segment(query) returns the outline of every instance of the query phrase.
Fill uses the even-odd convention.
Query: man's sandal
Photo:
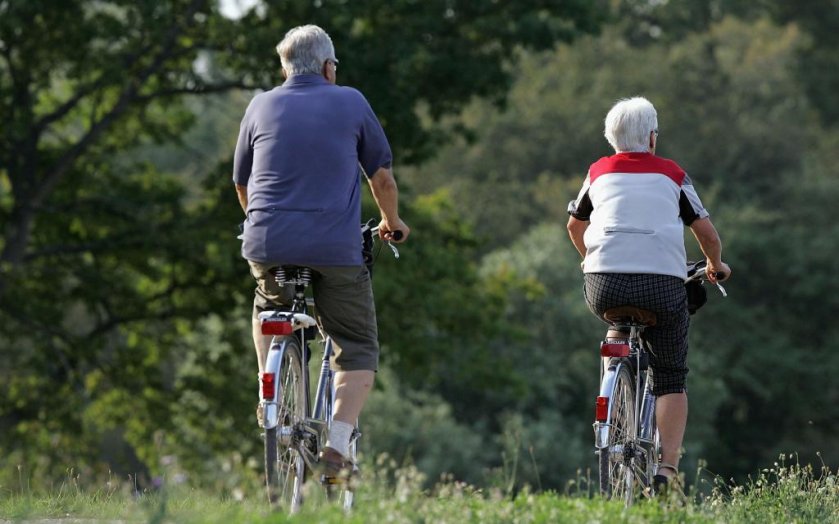
[[[670,477],[660,474],[653,475],[652,484],[652,490],[654,495],[663,495],[669,492],[670,482]],[[677,467],[671,464],[662,462],[658,466],[658,470],[668,469],[674,472],[673,478],[678,478],[679,473]]]
[[[336,450],[330,447],[325,447],[318,457],[318,466],[320,471],[322,483],[326,485],[344,484],[350,482],[357,473],[357,469],[353,463]]]

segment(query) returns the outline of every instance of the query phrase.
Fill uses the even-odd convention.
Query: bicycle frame
[[[330,337],[324,333],[313,317],[308,316],[308,305],[304,297],[305,285],[297,284],[294,302],[290,311],[275,311],[260,314],[260,318],[269,321],[291,322],[295,333],[274,336],[270,345],[263,375],[278,377],[288,344],[293,336],[298,338],[304,368],[301,376],[302,388],[305,393],[304,398],[305,423],[302,428],[282,427],[279,436],[286,445],[290,444],[295,437],[302,442],[307,434],[316,439],[313,449],[318,449],[322,431],[331,425],[334,405],[334,374],[330,366],[330,360],[333,353],[333,343]],[[314,398],[310,400],[310,379],[308,367],[311,351],[302,328],[311,327],[317,325],[324,343],[324,349]],[[276,384],[271,400],[263,399],[264,410],[263,427],[267,429],[276,427],[279,423],[279,400],[282,396],[282,384]],[[307,446],[298,447],[298,452],[303,453],[304,458],[310,466],[315,454],[303,452]]]
[[[260,381],[260,424],[265,430],[265,445],[266,481],[270,499],[273,503],[272,486],[278,485],[276,467],[280,460],[275,448],[284,448],[283,465],[296,463],[290,503],[292,513],[299,509],[302,499],[301,488],[306,469],[317,471],[318,458],[332,425],[336,397],[335,375],[331,368],[331,359],[334,353],[333,342],[316,319],[308,315],[309,308],[316,308],[313,299],[306,299],[306,288],[312,280],[312,269],[304,266],[279,266],[274,270],[277,283],[281,286],[294,285],[294,294],[291,309],[259,312],[263,335],[273,335]],[[308,328],[317,327],[324,345],[317,384],[313,399],[311,398],[309,368],[311,352],[306,340]],[[336,485],[345,510],[349,510],[353,502],[353,490],[345,480],[322,474],[320,480],[329,496]],[[372,266],[376,258],[373,252],[373,237],[378,231],[373,219],[362,226],[362,256],[372,278]],[[350,436],[349,460],[354,470],[351,474],[357,474],[356,455],[358,439],[361,435],[356,423]],[[398,249],[386,240],[396,259],[399,255]],[[284,387],[292,394],[287,398],[283,393]],[[281,379],[290,381],[288,385],[279,383]],[[286,456],[295,457],[286,462]],[[296,403],[292,398],[301,398]],[[287,411],[286,406],[295,406]]]
[[[601,477],[605,469],[611,478],[613,465],[621,465],[616,471],[625,482],[624,502],[630,505],[635,492],[632,484],[639,482],[642,489],[649,485],[657,465],[657,434],[655,418],[655,399],[650,388],[650,374],[645,344],[641,337],[644,325],[628,323],[615,326],[619,330],[629,329],[629,333],[618,338],[607,337],[601,346],[601,382],[593,427],[595,434],[595,452],[601,456]],[[633,402],[631,409],[631,426],[622,428],[625,432],[620,443],[611,443],[610,438],[615,418],[614,410],[620,407],[619,377],[625,373],[628,379],[630,389],[634,389]]]
[[[260,384],[263,415],[261,422],[266,431],[274,430],[277,444],[286,448],[298,456],[305,466],[298,466],[296,476],[303,479],[305,469],[315,471],[319,453],[326,441],[327,434],[331,427],[335,403],[334,373],[329,365],[333,354],[333,342],[316,319],[308,315],[309,307],[314,307],[313,300],[305,298],[305,289],[312,277],[309,268],[294,269],[291,280],[285,280],[286,274],[278,276],[278,282],[295,284],[295,293],[290,311],[266,311],[259,314],[264,334],[273,334]],[[298,387],[302,397],[297,417],[281,420],[281,404],[284,400],[283,389],[289,385],[280,383],[287,350],[293,342],[299,348],[300,368],[299,381],[290,387]],[[315,394],[311,400],[309,363],[311,351],[307,343],[307,328],[317,327],[324,346]],[[298,510],[302,501],[298,491],[301,481],[295,481],[290,508],[292,513]],[[356,425],[350,437],[350,458],[355,462],[357,441],[361,434]],[[340,493],[344,509],[349,510],[352,505],[354,496],[352,489],[343,489]],[[332,483],[324,476],[320,480],[329,492]]]
[[[636,326],[629,326],[631,331],[628,337],[629,353],[626,357],[605,356],[601,357],[601,365],[600,374],[601,378],[599,398],[614,398],[617,377],[621,368],[628,368],[635,384],[634,428],[639,428],[638,434],[641,441],[651,443],[655,436],[651,433],[654,426],[655,398],[647,386],[649,381],[648,369],[641,369],[645,350],[641,341],[640,336],[642,329]],[[607,409],[605,413],[605,422],[598,420],[603,416],[598,416],[594,424],[595,436],[595,444],[598,449],[607,446],[611,424],[613,404],[607,403]],[[618,360],[615,365],[611,365],[614,360]]]
[[[651,390],[651,372],[648,355],[651,350],[642,335],[646,326],[655,324],[655,314],[632,306],[613,308],[610,315],[603,315],[613,326],[605,341],[601,345],[600,388],[596,403],[595,421],[593,427],[595,434],[595,451],[599,455],[600,491],[607,496],[622,495],[627,506],[631,504],[637,494],[650,494],[652,477],[658,474],[660,445],[656,416],[656,399]],[[687,282],[694,280],[713,280],[722,295],[726,297],[726,291],[718,280],[726,278],[725,274],[717,273],[714,280],[706,277],[706,260],[687,264]],[[633,389],[634,394],[631,406],[628,401]],[[615,337],[612,330],[620,331]]]
[[[263,415],[262,426],[267,429],[275,428],[279,422],[278,401],[282,394],[282,385],[278,383],[279,374],[287,346],[292,337],[296,337],[299,341],[303,362],[308,362],[308,347],[303,329],[316,325],[316,320],[308,315],[308,308],[305,296],[306,282],[298,281],[295,284],[295,293],[290,311],[266,311],[259,314],[259,318],[263,324],[263,334],[265,334],[265,323],[278,325],[273,334],[260,383],[260,402],[263,407]],[[309,414],[309,395],[308,372],[303,372],[301,379],[303,383],[305,413]],[[273,395],[266,399],[266,381],[273,382]]]
[[[334,407],[334,376],[330,366],[330,361],[333,351],[332,347],[333,343],[331,338],[322,333],[324,341],[324,349],[315,397],[315,401],[311,413],[311,418],[325,421],[327,426],[331,425],[331,421]]]

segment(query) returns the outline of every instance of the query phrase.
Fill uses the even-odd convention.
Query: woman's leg
[[[658,397],[656,403],[656,417],[661,443],[661,463],[671,465],[675,468],[678,468],[682,444],[686,426],[688,409],[687,393],[683,392],[667,394]],[[661,468],[658,473],[669,478],[675,475],[676,471],[670,468]]]

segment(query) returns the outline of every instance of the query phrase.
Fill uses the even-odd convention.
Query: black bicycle
[[[303,484],[314,468],[332,422],[334,403],[334,373],[329,365],[333,351],[333,340],[325,333],[313,312],[316,306],[312,298],[306,296],[306,290],[312,279],[312,269],[300,266],[282,266],[276,269],[275,278],[280,286],[295,286],[292,306],[286,310],[263,311],[259,315],[263,334],[272,336],[264,372],[261,377],[260,403],[262,415],[261,425],[264,430],[265,458],[265,479],[269,501],[287,506],[291,513],[297,512],[303,502]],[[323,476],[317,479],[330,496],[337,496],[346,510],[353,504],[352,482],[336,482]],[[323,352],[315,394],[311,396],[308,364],[310,357],[309,341],[318,338],[323,342]],[[364,260],[372,276],[374,238],[378,233],[375,219],[362,226]],[[356,423],[350,442],[350,460],[355,466],[357,459],[357,444],[361,434]],[[398,259],[398,250],[392,243],[386,242]],[[397,241],[401,235],[396,231],[393,235]]]
[[[651,371],[648,364],[649,345],[643,338],[644,329],[655,324],[657,316],[653,312],[630,306],[622,306],[607,310],[603,316],[611,325],[607,337],[601,344],[600,393],[596,400],[594,429],[595,435],[595,451],[598,456],[600,493],[607,498],[620,499],[629,507],[638,496],[651,496],[651,483],[660,466],[660,441],[655,416],[656,397],[652,394]],[[686,282],[701,285],[705,275],[705,260],[688,265],[688,278]],[[724,287],[717,283],[720,292],[727,297]]]

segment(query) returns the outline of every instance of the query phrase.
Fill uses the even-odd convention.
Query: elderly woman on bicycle
[[[650,364],[653,371],[653,394],[657,397],[656,410],[662,453],[657,483],[664,484],[676,475],[686,425],[688,408],[686,386],[689,315],[684,282],[687,276],[683,226],[689,226],[707,260],[706,276],[712,283],[728,278],[731,268],[721,260],[721,241],[687,174],[673,161],[655,155],[658,133],[657,112],[646,98],[637,97],[618,101],[608,113],[605,120],[605,137],[617,154],[602,158],[591,165],[578,197],[569,204],[568,231],[572,242],[584,259],[585,298],[591,311],[602,319],[605,310],[620,306],[632,306],[655,312],[657,324],[647,329],[644,336],[651,346]]]

